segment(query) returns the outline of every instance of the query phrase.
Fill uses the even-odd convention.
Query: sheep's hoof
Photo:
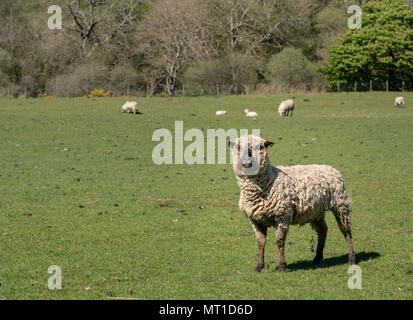
[[[261,266],[256,266],[256,267],[253,272],[255,273],[253,274],[257,274],[262,272],[260,271],[264,268]]]
[[[287,267],[286,263],[282,263],[284,264],[280,264],[278,268],[278,272],[286,272]]]

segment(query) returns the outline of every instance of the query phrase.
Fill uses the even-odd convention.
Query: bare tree
[[[81,36],[81,50],[85,59],[89,58],[95,49],[106,45],[122,30],[135,19],[138,7],[144,0],[66,0],[66,4],[74,21],[74,28],[70,27],[72,31],[76,31]]]
[[[263,0],[259,1],[251,0],[208,0],[208,3],[218,17],[223,31],[228,42],[229,47],[232,52],[239,50],[247,54],[254,54],[261,44],[275,35],[279,31],[281,22],[279,18],[280,14],[280,0]]]
[[[157,76],[149,78],[153,80],[164,73],[165,87],[169,95],[175,95],[176,84],[178,75],[185,66],[201,55],[210,56],[214,55],[212,41],[214,35],[210,30],[211,26],[207,18],[207,12],[203,6],[201,1],[189,0],[162,0],[157,2],[141,23],[137,34],[139,46],[139,50],[143,56],[148,67],[158,71],[151,73]]]
[[[278,0],[262,0],[258,1],[252,0],[208,0],[208,4],[217,17],[219,24],[220,33],[224,35],[224,38],[227,43],[226,58],[230,63],[231,68],[232,90],[238,92],[238,81],[241,71],[242,63],[239,63],[247,56],[252,57],[258,54],[262,49],[263,45],[271,40],[271,45],[275,47],[281,48],[281,31],[280,27],[281,21],[280,17],[281,13],[280,8],[282,1]]]

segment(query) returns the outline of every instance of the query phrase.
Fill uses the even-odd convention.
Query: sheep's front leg
[[[284,250],[286,237],[288,232],[288,226],[284,224],[279,224],[276,228],[276,241],[279,253],[280,259],[278,270],[280,272],[285,272],[287,266],[285,258]]]
[[[267,231],[267,227],[263,226],[262,226],[251,220],[251,222],[258,244],[259,252],[257,265],[254,270],[254,273],[260,273],[261,271],[264,267],[264,249],[266,242]]]

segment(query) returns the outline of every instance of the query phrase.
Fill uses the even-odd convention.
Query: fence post
[[[356,79],[354,86],[354,92],[357,92],[357,81]]]
[[[386,80],[386,92],[388,92],[388,80]]]
[[[341,92],[340,83],[341,82],[337,81],[337,88],[338,92]]]
[[[370,92],[372,92],[372,80],[368,81],[370,82]]]
[[[402,90],[404,93],[404,89],[405,85],[404,80],[402,80]]]

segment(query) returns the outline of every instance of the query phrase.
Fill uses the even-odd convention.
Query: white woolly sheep
[[[259,251],[258,262],[254,272],[259,274],[264,266],[264,251],[268,226],[276,228],[276,241],[280,258],[278,271],[285,271],[287,266],[284,253],[284,249],[287,233],[290,225],[302,225],[309,223],[318,235],[318,242],[316,255],[312,263],[317,264],[322,260],[324,247],[328,228],[325,219],[325,212],[329,210],[333,212],[340,229],[346,240],[349,248],[348,262],[355,265],[355,255],[352,243],[350,216],[350,202],[340,173],[331,166],[323,165],[301,165],[285,167],[275,167],[271,165],[267,152],[268,148],[275,144],[258,137],[250,135],[246,137],[239,138],[234,142],[229,143],[232,150],[233,160],[233,167],[240,190],[239,208],[251,222],[258,244]],[[256,172],[248,172],[255,162],[257,168]]]
[[[249,111],[250,112],[246,113],[246,116],[249,117],[257,117],[258,115],[258,113],[257,112]]]
[[[279,106],[278,111],[279,115],[282,116],[288,116],[290,111],[291,111],[291,116],[292,118],[294,107],[294,101],[291,99],[287,99],[289,100],[282,101]]]
[[[135,114],[137,113],[139,109],[138,105],[136,101],[128,101],[122,106],[121,111],[122,112],[133,112]]]
[[[227,113],[227,111],[223,110],[218,110],[220,111],[216,111],[216,115],[226,115]]]
[[[397,107],[403,106],[405,102],[404,99],[404,97],[397,97],[395,98],[395,102],[394,106]]]

